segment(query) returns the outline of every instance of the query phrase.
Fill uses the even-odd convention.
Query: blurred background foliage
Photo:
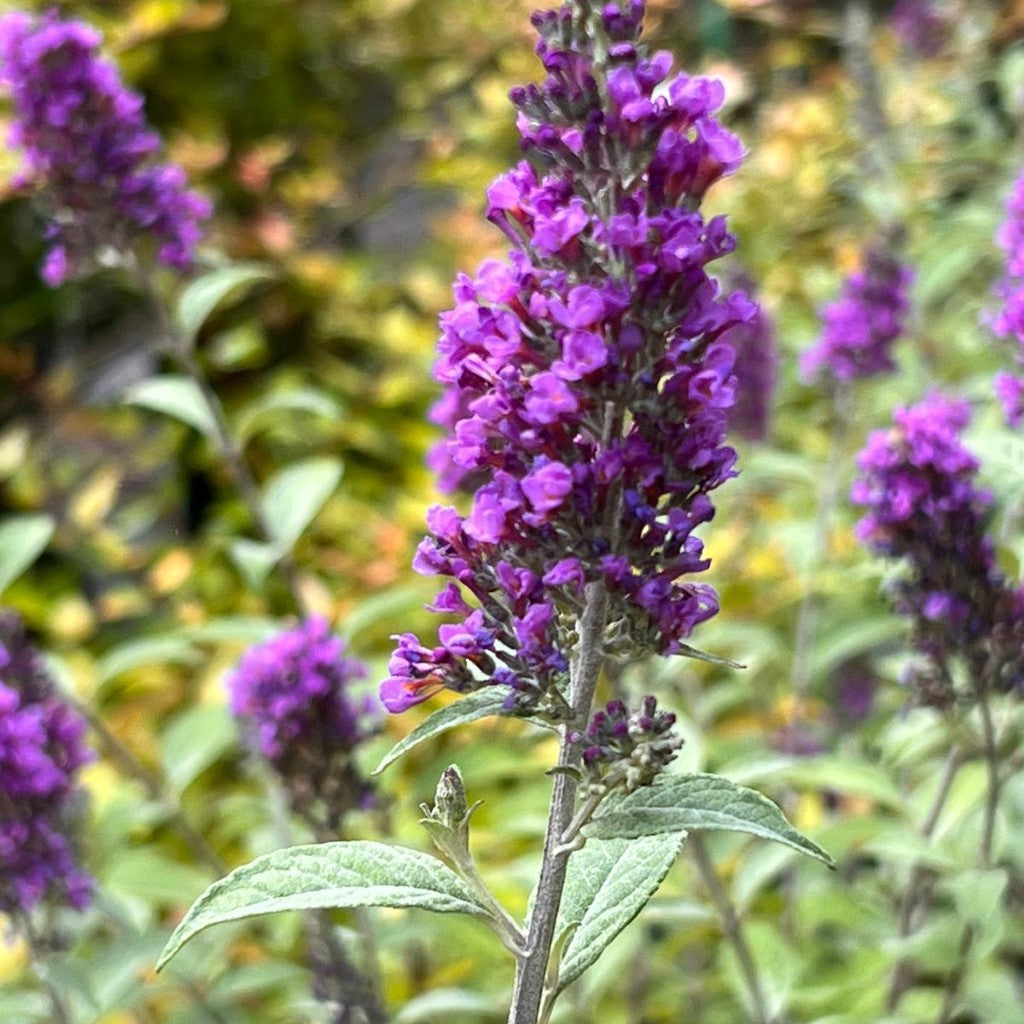
[[[649,35],[690,70],[720,75],[728,86],[727,118],[751,151],[742,171],[713,190],[706,207],[729,215],[743,265],[774,320],[782,357],[768,440],[740,446],[742,475],[720,493],[720,515],[706,532],[723,609],[694,642],[747,666],[743,672],[680,660],[640,666],[607,681],[608,694],[655,691],[680,713],[687,741],[678,767],[715,770],[770,794],[841,863],[833,876],[780,850],[721,838],[709,844],[782,1020],[842,1024],[880,1021],[888,973],[908,951],[926,966],[893,1021],[935,1021],[964,916],[984,921],[984,940],[965,984],[966,1021],[1017,1024],[1024,1018],[1024,854],[1012,838],[1024,824],[1024,787],[1008,784],[1002,858],[1011,867],[997,896],[971,876],[982,778],[969,764],[931,842],[914,838],[937,782],[943,731],[932,712],[908,709],[899,681],[906,635],[880,593],[886,570],[855,546],[847,490],[864,436],[935,384],[969,395],[978,409],[971,437],[998,501],[994,527],[1005,569],[1019,579],[1024,558],[1024,442],[1001,429],[989,381],[1010,357],[978,322],[1001,264],[993,239],[1005,196],[1024,162],[1024,5],[935,0],[943,25],[937,52],[916,53],[890,29],[890,3],[873,4],[867,32],[852,26],[843,4],[779,0],[650,0]],[[257,480],[316,459],[340,460],[345,472],[298,540],[294,556],[303,604],[329,617],[382,678],[392,632],[433,626],[421,608],[434,588],[411,575],[410,559],[435,493],[422,460],[435,435],[428,422],[435,323],[454,273],[503,248],[481,215],[484,186],[518,156],[507,88],[536,76],[526,0],[50,0],[21,6],[58,9],[98,25],[175,157],[217,205],[207,258],[258,261],[273,274],[220,308],[202,330],[198,353]],[[2,591],[51,654],[55,671],[102,728],[101,757],[89,770],[88,864],[100,880],[100,904],[67,926],[74,950],[52,969],[82,1020],[106,1024],[271,1024],[318,1019],[302,964],[300,923],[287,917],[214,930],[157,978],[151,967],[172,923],[217,871],[302,836],[269,803],[226,710],[223,678],[242,650],[296,612],[286,579],[240,560],[236,542],[259,537],[215,448],[199,429],[124,398],[165,367],[143,300],[113,276],[51,291],[38,282],[39,223],[28,199],[13,189],[0,194],[0,512],[56,528],[38,560]],[[690,860],[684,856],[646,912],[566,998],[560,1021],[728,1024],[746,1018],[744,981]],[[424,846],[414,809],[453,759],[484,806],[475,819],[475,851],[499,895],[523,911],[543,831],[552,741],[490,719],[420,747],[381,778],[379,808],[354,825],[354,834]],[[800,382],[795,360],[818,334],[817,310],[856,264],[860,246],[899,221],[916,274],[912,326],[897,350],[900,372],[840,395]],[[479,924],[394,911],[374,916],[384,990],[399,1022],[500,1020],[511,968]],[[46,1006],[17,944],[1,948],[0,1019],[9,1024],[47,1020]],[[897,941],[896,910],[912,864],[922,857],[934,874],[936,912],[922,933]],[[366,768],[430,709],[393,719],[365,753]],[[2,154],[0,178],[8,180],[17,157]]]

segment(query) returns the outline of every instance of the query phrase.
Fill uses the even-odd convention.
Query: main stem
[[[562,839],[573,818],[578,784],[570,772],[557,772],[555,777],[540,874],[527,933],[526,952],[518,961],[512,1003],[507,1024],[538,1024],[557,916],[564,888],[569,851],[563,848]],[[588,584],[584,609],[579,621],[578,643],[570,674],[570,702],[572,716],[563,729],[558,761],[559,768],[577,768],[580,764],[582,743],[571,738],[584,730],[588,720],[603,660],[603,637],[607,616],[607,596],[603,582]]]

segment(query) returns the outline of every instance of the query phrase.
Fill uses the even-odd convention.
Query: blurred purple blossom
[[[909,306],[907,291],[913,279],[912,271],[891,252],[892,244],[875,244],[864,250],[862,267],[846,279],[839,299],[821,309],[823,327],[820,341],[802,354],[801,372],[807,381],[823,375],[843,382],[893,371],[897,368],[890,351],[904,329]]]
[[[488,216],[514,245],[506,261],[490,260],[455,282],[455,307],[442,315],[436,376],[446,390],[433,415],[449,432],[430,460],[445,487],[475,491],[468,515],[437,506],[427,516],[431,533],[416,554],[416,570],[451,579],[433,607],[463,616],[461,625],[441,628],[438,645],[425,645],[413,633],[400,636],[381,695],[389,710],[401,711],[444,687],[463,692],[494,682],[512,686],[508,707],[530,712],[556,693],[586,583],[604,581],[620,654],[674,653],[696,625],[717,613],[717,597],[710,586],[685,579],[709,567],[695,529],[715,514],[709,493],[733,475],[734,451],[725,444],[727,411],[734,401],[733,350],[722,334],[755,318],[756,308],[741,292],[724,297],[705,266],[735,247],[723,218],[705,219],[698,206],[709,185],[738,166],[743,147],[713,116],[725,98],[721,83],[672,72],[669,53],[648,54],[637,39],[645,5],[637,0],[600,8],[608,58],[598,59],[587,29],[568,5],[534,14],[545,81],[512,90],[523,148],[529,157],[488,188]]]
[[[371,787],[358,775],[353,762],[354,751],[377,730],[379,705],[371,698],[355,697],[351,684],[366,677],[366,668],[360,661],[344,655],[344,640],[332,633],[325,619],[314,617],[247,650],[227,682],[232,712],[240,719],[249,742],[272,767],[284,783],[296,811],[309,814],[325,810],[332,828],[348,810],[367,804]]]
[[[77,778],[79,769],[92,758],[84,742],[85,723],[58,693],[37,652],[28,639],[18,616],[10,612],[0,612],[0,843],[0,911],[13,916],[28,914],[40,903],[84,908],[91,899],[92,881],[79,865],[76,842],[84,795]]]
[[[10,88],[14,112],[9,143],[25,154],[24,181],[39,186],[49,223],[45,234],[49,246],[42,269],[43,279],[53,287],[87,270],[106,250],[126,255],[150,241],[160,263],[186,270],[202,233],[201,222],[211,214],[208,202],[189,190],[181,167],[157,161],[160,139],[146,124],[141,97],[125,88],[114,65],[99,56],[100,33],[78,21],[63,21],[54,10],[37,18],[17,10],[0,18],[0,83]]]
[[[1021,371],[1015,374],[1003,372],[995,378],[994,389],[1003,407],[1006,420],[1011,426],[1018,427],[1024,420],[1024,173],[1016,182],[1007,200],[1004,219],[996,236],[997,243],[1003,250],[1007,259],[1005,273],[994,289],[995,295],[1002,300],[1002,305],[990,322],[995,333],[1002,338],[1013,337],[1017,343],[1016,361]]]
[[[778,370],[778,354],[773,323],[762,306],[758,306],[751,320],[736,326],[723,333],[721,339],[732,345],[735,351],[735,373],[736,379],[735,402],[728,414],[729,430],[749,441],[762,441],[769,434],[771,406]],[[753,299],[756,291],[753,277],[741,270],[730,275],[728,282],[731,288],[741,290]]]
[[[896,610],[912,619],[916,649],[930,662],[927,671],[915,678],[928,681],[929,702],[941,702],[952,697],[953,676],[949,668],[950,660],[962,655],[976,672],[996,652],[1000,677],[993,682],[1004,688],[1020,687],[1024,656],[1021,632],[1024,592],[1012,589],[996,564],[994,546],[985,531],[985,520],[992,503],[991,495],[975,485],[979,464],[960,439],[970,417],[968,404],[933,394],[916,406],[896,410],[894,428],[873,432],[857,461],[862,476],[853,483],[852,499],[868,511],[857,527],[857,535],[874,553],[903,562],[903,572],[892,585]]]
[[[938,10],[934,0],[897,0],[889,16],[889,22],[893,31],[907,49],[922,57],[933,57],[939,54],[945,45],[949,34],[949,23],[946,17]]]

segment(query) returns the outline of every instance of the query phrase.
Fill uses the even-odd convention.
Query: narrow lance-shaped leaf
[[[272,277],[274,272],[269,268],[253,264],[241,264],[218,268],[192,282],[183,292],[178,303],[176,313],[177,325],[183,337],[189,342],[193,341],[204,323],[216,308],[231,295],[257,282]]]
[[[54,521],[49,515],[40,514],[19,516],[6,519],[0,524],[0,594],[34,562],[46,547],[54,531]]]
[[[141,381],[126,390],[123,396],[125,402],[152,410],[174,418],[194,428],[208,437],[215,436],[216,428],[213,416],[197,384],[190,377],[174,374],[167,374]]]
[[[451,728],[499,713],[508,694],[508,688],[500,686],[489,686],[460,698],[435,712],[395,745],[383,758],[373,773],[377,775],[410,750],[421,743]]]
[[[672,777],[628,795],[610,798],[584,830],[585,835],[596,838],[634,838],[671,832],[702,830],[726,830],[743,832],[784,844],[832,866],[834,861],[827,853],[790,825],[776,804],[757,792],[737,785],[724,778],[707,773]]]
[[[425,909],[429,911],[488,916],[472,890],[437,858],[419,851],[372,842],[352,841],[293,847],[266,855],[238,869],[209,887],[195,902],[171,936],[157,965],[160,969],[196,934],[216,924],[282,911],[377,906]]]
[[[562,956],[558,985],[562,989],[591,967],[616,937],[640,912],[657,890],[679,853],[685,837],[681,832],[630,839],[591,840],[580,850],[570,855],[564,892],[555,933],[562,934],[566,928],[575,927]]]
[[[320,510],[337,486],[343,473],[342,462],[333,458],[314,458],[288,467],[275,474],[265,486],[263,496],[264,513],[275,544],[282,552],[290,550]]]

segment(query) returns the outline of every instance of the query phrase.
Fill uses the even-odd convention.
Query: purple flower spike
[[[601,47],[572,4],[534,15],[545,80],[511,91],[524,151],[528,157],[487,189],[487,216],[514,245],[505,261],[486,260],[474,277],[458,276],[452,309],[442,314],[435,374],[446,390],[431,415],[448,433],[429,460],[444,487],[473,493],[466,516],[435,509],[427,521],[432,534],[417,551],[416,570],[452,580],[432,607],[464,619],[458,642],[432,647],[411,634],[402,635],[381,693],[387,708],[401,712],[445,687],[462,693],[495,683],[510,686],[509,709],[556,715],[584,590],[601,581],[609,594],[609,653],[632,656],[676,653],[697,624],[716,614],[718,601],[710,587],[689,579],[709,567],[695,530],[715,513],[708,494],[732,476],[735,453],[725,442],[728,410],[734,399],[733,348],[724,336],[757,319],[757,308],[742,293],[724,294],[707,266],[735,248],[723,218],[705,218],[698,207],[709,186],[738,167],[743,147],[713,116],[725,98],[720,83],[673,72],[668,53],[649,54],[638,38],[644,5],[635,0],[601,6]]]
[[[0,911],[8,915],[27,914],[42,903],[83,909],[91,900],[92,881],[79,865],[76,836],[81,815],[83,794],[77,779],[79,769],[93,758],[84,743],[85,723],[60,697],[38,654],[27,639],[20,618],[8,611],[0,614],[0,792]]]
[[[942,705],[955,699],[950,661],[962,656],[975,674],[983,664],[996,674],[986,685],[1017,689],[1024,681],[1023,593],[1012,590],[996,564],[993,546],[983,527],[992,497],[974,484],[979,464],[960,439],[969,419],[969,405],[933,394],[915,407],[896,410],[894,428],[873,433],[856,461],[862,475],[853,485],[852,500],[868,509],[857,527],[857,537],[878,555],[902,561],[904,572],[892,586],[895,608],[912,620],[916,647],[929,666],[913,675],[922,701]],[[1000,656],[990,661],[992,651]]]
[[[187,270],[202,234],[201,224],[211,213],[209,202],[188,190],[185,174],[178,166],[157,162],[161,142],[145,121],[140,97],[123,86],[115,66],[99,57],[101,34],[78,21],[62,21],[54,11],[37,18],[15,11],[0,19],[0,83],[11,90],[14,112],[9,144],[25,153],[23,180],[39,186],[50,224],[46,236],[50,244],[41,272],[46,283],[54,287],[94,266],[104,250],[126,255],[148,242],[161,264]]]
[[[997,375],[994,384],[995,392],[1003,407],[1006,421],[1011,427],[1019,427],[1024,421],[1024,173],[1015,184],[1006,204],[1006,216],[995,239],[1006,255],[1007,263],[1004,276],[994,289],[994,294],[1002,300],[1002,306],[989,323],[1000,338],[1014,338],[1017,344],[1016,362],[1020,369],[1014,374],[1004,372]]]
[[[843,382],[894,371],[896,366],[891,353],[893,345],[903,332],[909,307],[907,292],[913,278],[912,271],[890,253],[888,244],[868,248],[864,253],[863,267],[846,280],[840,298],[822,309],[823,328],[822,336],[816,345],[804,352],[801,361],[801,372],[808,381],[825,374]]]
[[[350,684],[367,676],[364,664],[344,655],[345,641],[332,633],[325,619],[314,617],[247,650],[227,682],[232,712],[240,719],[249,742],[280,776],[296,810],[304,814],[326,812],[328,824],[335,827],[347,811],[365,804],[371,791],[355,770],[352,758],[359,745],[376,732],[377,722],[375,701],[354,698]]]

